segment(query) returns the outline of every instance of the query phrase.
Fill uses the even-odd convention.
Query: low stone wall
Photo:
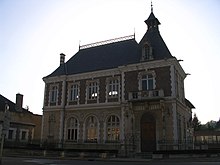
[[[98,152],[93,151],[89,152],[90,151],[82,151],[64,150],[54,150],[36,149],[32,149],[34,150],[28,149],[21,149],[23,148],[15,149],[11,149],[13,148],[7,149],[7,148],[3,150],[3,156],[20,157],[48,157],[65,158],[63,157],[70,158],[81,158],[79,159],[88,158],[113,158],[117,157],[117,153],[112,152],[106,152],[96,151]]]
[[[152,158],[155,159],[173,159],[190,158],[211,158],[209,157],[213,158],[217,157],[220,158],[220,150],[184,150],[180,151],[182,150],[177,151],[171,150],[173,151],[157,151],[153,153]]]

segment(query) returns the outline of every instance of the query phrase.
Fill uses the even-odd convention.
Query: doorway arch
[[[146,152],[155,151],[156,149],[156,122],[155,118],[152,114],[148,113],[146,113],[142,115],[141,119],[140,123],[141,121],[141,152]]]

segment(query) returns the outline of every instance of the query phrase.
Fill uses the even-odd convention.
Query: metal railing
[[[143,91],[139,91],[129,92],[129,100],[142,100],[155,98],[164,97],[164,92],[161,88],[160,90],[153,90]]]
[[[82,142],[76,141],[64,141],[62,142],[58,140],[44,140],[44,141],[39,139],[39,140],[26,141],[22,142],[23,141],[17,141],[5,140],[4,147],[7,148],[35,148],[56,149],[60,148],[67,149],[100,149],[113,150],[120,149],[121,146],[124,146],[126,148],[135,148],[134,142],[132,141],[111,141],[107,140],[102,142],[93,142],[93,143],[86,141],[80,141]],[[200,149],[204,149],[204,146],[210,146],[212,145],[220,149],[220,141],[213,142],[203,141],[183,140],[159,140],[155,142],[157,146],[157,150],[191,150],[196,149],[196,150]]]
[[[192,150],[194,148],[194,144],[193,140],[160,140],[157,142],[158,148],[158,150]]]
[[[132,39],[136,38],[135,37],[134,35],[128,35],[130,36],[126,36],[112,39],[98,42],[93,43],[84,45],[80,45],[79,48],[80,50],[89,48],[99,46],[108,44],[118,42],[127,40]]]

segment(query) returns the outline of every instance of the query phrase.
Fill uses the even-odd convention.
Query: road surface
[[[22,158],[8,157],[4,157],[2,163],[2,165],[162,165],[160,164],[167,165],[219,165],[220,163],[220,159],[216,160],[218,159],[215,160],[211,158],[204,161],[200,160],[188,160],[190,159],[184,160],[137,160],[129,160],[131,161],[123,159],[111,160],[92,160],[94,159],[86,160],[71,160],[51,159],[31,158]]]

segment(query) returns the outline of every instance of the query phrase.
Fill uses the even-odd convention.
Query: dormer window
[[[143,46],[142,51],[142,61],[147,60],[152,60],[153,58],[153,50],[151,46],[147,43],[146,42]]]

